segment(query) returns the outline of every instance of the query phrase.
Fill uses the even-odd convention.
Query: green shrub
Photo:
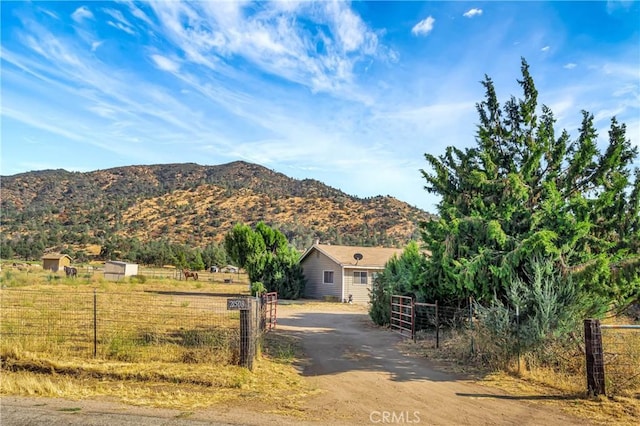
[[[253,282],[251,285],[251,295],[254,296],[258,296],[266,292],[266,288],[262,282]]]
[[[142,275],[134,275],[129,278],[129,282],[133,284],[139,283],[140,284],[144,284],[146,281],[146,276]]]
[[[544,358],[545,348],[552,344],[561,344],[580,328],[581,322],[589,308],[589,304],[581,296],[570,277],[564,277],[557,272],[553,262],[549,260],[533,259],[529,264],[529,285],[525,284],[522,280],[517,278],[511,282],[506,291],[506,300],[494,299],[489,306],[475,305],[479,321],[480,335],[484,335],[485,353],[490,354],[496,364],[506,364],[517,355],[534,354],[540,359]]]

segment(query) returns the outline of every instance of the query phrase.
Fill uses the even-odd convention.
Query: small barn
[[[42,257],[43,265],[43,270],[49,270],[53,272],[58,272],[59,270],[63,270],[65,266],[71,266],[72,259],[69,255],[65,254],[56,253],[52,253]]]
[[[386,263],[395,255],[400,256],[404,249],[377,247],[362,247],[315,244],[302,255],[300,261],[307,283],[305,287],[305,297],[318,299],[329,298],[341,301],[348,301],[351,294],[353,303],[368,303],[374,276],[383,271]]]
[[[104,279],[112,281],[118,281],[128,276],[138,275],[138,264],[129,263],[120,261],[106,261],[104,269]]]

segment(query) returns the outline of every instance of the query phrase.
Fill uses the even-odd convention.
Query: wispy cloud
[[[619,11],[628,12],[635,0],[609,0],[606,3],[607,11],[610,15]]]
[[[413,27],[411,33],[417,36],[430,34],[429,33],[433,30],[434,26],[435,20],[432,16],[429,16],[423,20],[419,22]]]
[[[73,12],[71,16],[73,20],[79,23],[83,21],[85,19],[94,19],[94,16],[92,12],[86,6],[83,6],[79,7]]]
[[[577,64],[575,63],[568,63],[564,65],[563,68],[568,69],[572,69],[576,68]]]
[[[103,41],[95,41],[91,43],[91,51],[94,52],[105,42]]]
[[[551,49],[550,46],[547,45],[547,46],[542,47],[540,50],[544,52],[546,52],[550,50]]]
[[[478,8],[472,8],[463,14],[463,16],[468,18],[472,18],[476,16],[479,16],[483,14],[483,10]]]
[[[113,18],[116,22],[109,20],[107,21],[108,25],[121,30],[133,36],[135,33],[133,26],[124,16],[121,11],[110,8],[103,8],[102,11]]]
[[[310,88],[315,92],[322,92],[366,102],[368,97],[365,91],[360,91],[355,83],[354,68],[368,58],[393,59],[392,51],[379,43],[377,33],[372,30],[343,2],[302,3],[298,4],[266,3],[256,11],[245,10],[243,3],[198,3],[188,4],[169,2],[151,4],[163,30],[174,44],[189,61],[227,75],[237,74],[236,70],[229,66],[235,59],[242,58],[267,73]],[[313,25],[300,25],[299,16],[312,20]]]
[[[156,54],[151,55],[151,57],[154,62],[159,69],[170,72],[177,72],[180,67],[178,63],[164,56]]]
[[[107,20],[108,25],[123,31],[131,35],[135,35],[135,31],[130,27],[128,27],[119,22],[114,22],[109,20],[108,22]]]
[[[59,20],[60,20],[60,17],[55,13],[49,10],[42,8],[38,9],[43,13],[54,19]]]

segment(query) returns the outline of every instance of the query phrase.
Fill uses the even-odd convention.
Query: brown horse
[[[198,280],[198,276],[197,272],[193,272],[186,269],[183,269],[182,271],[186,281],[190,277],[191,277],[195,280]]]
[[[75,278],[77,275],[77,269],[74,267],[72,267],[64,266],[64,270],[67,277]]]

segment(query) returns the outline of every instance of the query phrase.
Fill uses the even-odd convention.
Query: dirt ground
[[[296,365],[300,372],[318,392],[307,400],[302,408],[303,418],[280,415],[270,412],[269,407],[250,406],[218,407],[186,413],[174,410],[133,407],[102,401],[68,401],[57,399],[7,397],[1,398],[0,425],[194,425],[205,424],[288,425],[321,424],[342,425],[387,424],[462,425],[586,425],[588,421],[572,417],[541,401],[555,397],[547,395],[511,396],[498,390],[478,385],[471,379],[440,371],[426,359],[403,354],[398,347],[403,337],[372,325],[364,309],[351,305],[327,304],[293,304],[278,307],[278,323],[276,333],[283,333],[298,340],[306,356]]]

